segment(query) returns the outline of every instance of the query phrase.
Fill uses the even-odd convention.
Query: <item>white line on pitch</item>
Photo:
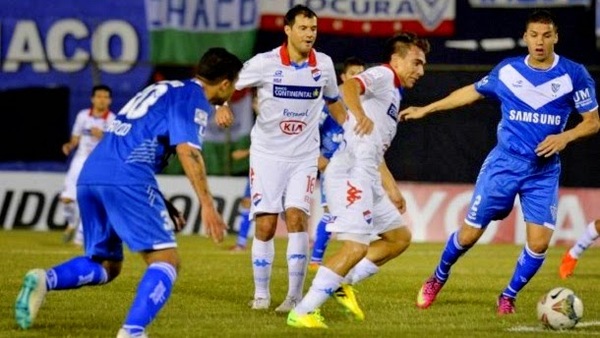
[[[562,334],[567,334],[590,335],[600,335],[600,332],[591,332],[575,330],[556,330],[546,329],[540,325],[538,326],[520,326],[509,328],[505,331],[516,332],[540,332]],[[576,325],[576,328],[582,328],[587,327],[600,326],[600,321],[589,321],[585,322],[581,322]]]

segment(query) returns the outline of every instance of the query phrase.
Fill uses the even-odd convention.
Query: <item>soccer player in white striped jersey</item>
[[[70,141],[62,145],[63,154],[68,155],[75,151],[65,178],[63,189],[60,195],[60,200],[63,206],[63,211],[67,224],[64,235],[64,242],[70,242],[76,234],[74,229],[78,228],[75,243],[81,245],[82,238],[81,227],[79,219],[79,213],[76,200],[76,186],[78,178],[84,162],[103,136],[103,133],[106,128],[115,118],[115,114],[110,111],[111,97],[112,92],[109,86],[103,85],[97,85],[92,88],[91,103],[91,108],[81,110],[76,116],[75,122],[72,128]]]
[[[417,296],[417,307],[427,309],[434,301],[449,277],[451,268],[480,238],[491,221],[503,219],[509,214],[518,194],[526,226],[526,244],[518,258],[512,277],[497,299],[496,313],[500,315],[513,314],[516,310],[515,303],[517,295],[534,276],[542,265],[555,227],[560,173],[560,162],[559,153],[572,141],[597,133],[600,127],[594,81],[583,66],[555,53],[553,48],[558,41],[558,29],[552,15],[548,11],[540,10],[532,13],[527,20],[523,37],[528,49],[528,55],[508,58],[499,63],[490,73],[479,81],[456,90],[444,98],[423,107],[410,107],[400,113],[402,119],[417,119],[432,113],[458,108],[489,96],[500,100],[502,117],[497,130],[498,143],[485,160],[479,173],[467,214],[461,227],[450,235],[436,268],[420,289]],[[583,119],[575,127],[565,130],[569,115],[576,110]]]
[[[318,309],[330,296],[334,296],[339,303],[358,320],[364,320],[364,314],[354,295],[352,285],[377,273],[380,266],[401,254],[410,244],[411,234],[402,216],[405,211],[405,201],[384,161],[384,154],[396,134],[398,114],[404,88],[412,88],[418,79],[423,76],[427,53],[430,47],[428,42],[410,33],[403,33],[387,40],[385,53],[388,57],[388,63],[370,68],[348,80],[341,87],[342,97],[349,110],[365,114],[374,121],[375,127],[371,135],[357,135],[351,130],[355,122],[351,114],[344,126],[344,141],[333,155],[325,171],[325,188],[327,200],[333,220],[327,226],[327,230],[336,234],[336,239],[342,242],[341,249],[329,256],[319,268],[308,292],[302,300],[289,314],[287,320],[288,325],[300,328],[328,328]]]
[[[332,115],[341,124],[346,118],[346,111],[338,100],[339,94],[334,66],[330,57],[313,49],[317,33],[317,16],[309,7],[298,5],[289,10],[284,17],[284,28],[287,38],[283,45],[267,52],[258,54],[246,62],[236,85],[236,89],[257,87],[258,106],[257,119],[251,133],[250,164],[251,199],[251,216],[255,221],[255,235],[251,251],[255,289],[254,298],[249,305],[255,310],[269,309],[271,300],[270,283],[274,252],[273,238],[276,230],[278,215],[284,212],[288,235],[287,257],[289,285],[286,299],[274,311],[287,313],[301,299],[308,261],[309,237],[307,230],[309,209],[317,174],[317,161],[319,154],[319,116],[326,103]],[[357,115],[357,131],[362,134],[371,132],[374,123],[364,115]]]

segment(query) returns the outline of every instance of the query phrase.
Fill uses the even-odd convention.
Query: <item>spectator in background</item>
[[[104,131],[109,124],[115,119],[115,115],[110,110],[112,95],[111,89],[105,85],[97,85],[92,88],[91,97],[91,107],[81,110],[76,116],[75,122],[72,128],[70,141],[62,145],[62,152],[67,156],[74,153],[69,166],[64,182],[63,190],[60,195],[64,215],[67,222],[67,226],[64,232],[63,241],[67,243],[73,240],[76,244],[81,245],[83,240],[82,228],[80,224],[79,209],[77,203],[76,186],[79,175],[85,161],[103,136]]]
[[[600,236],[600,220],[595,220],[587,225],[585,231],[577,240],[575,244],[564,253],[559,269],[559,276],[563,279],[570,277],[574,272],[577,263],[580,257]]]
[[[497,298],[496,312],[501,315],[511,314],[516,311],[515,303],[517,295],[534,276],[542,265],[555,227],[560,173],[559,153],[572,141],[597,133],[600,127],[594,81],[583,66],[555,53],[554,48],[558,40],[558,28],[552,15],[546,10],[532,12],[526,21],[523,37],[528,49],[528,55],[504,59],[486,76],[479,81],[456,90],[444,98],[423,107],[410,107],[399,113],[403,120],[419,119],[433,113],[451,110],[487,97],[498,99],[501,103],[502,118],[497,129],[498,144],[489,154],[481,168],[467,214],[461,227],[450,235],[436,268],[420,289],[417,296],[417,307],[424,309],[431,305],[449,278],[451,268],[480,238],[491,221],[504,219],[512,210],[516,196],[519,196],[526,226],[526,244],[517,260],[515,269],[509,282]],[[570,130],[564,131],[569,115],[576,110],[583,120]]]
[[[31,327],[48,290],[65,290],[108,283],[119,275],[122,267],[124,242],[133,252],[139,252],[148,266],[137,288],[135,297],[117,338],[147,337],[146,328],[158,314],[169,298],[178,273],[180,259],[176,249],[175,224],[170,220],[167,205],[158,188],[156,177],[173,151],[177,153],[192,187],[200,202],[203,224],[216,243],[222,241],[226,227],[216,208],[208,185],[202,153],[202,137],[207,122],[213,113],[213,105],[223,104],[232,94],[242,63],[236,56],[221,48],[211,48],[200,59],[196,77],[185,81],[165,81],[149,86],[132,98],[121,110],[113,123],[107,128],[105,137],[85,163],[77,187],[78,201],[81,208],[85,240],[85,254],[48,269],[33,269],[26,274],[15,304],[16,323],[23,329]]]

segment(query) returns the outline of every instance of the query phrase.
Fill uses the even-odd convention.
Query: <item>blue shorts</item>
[[[123,261],[123,241],[133,252],[152,250],[157,250],[177,247],[175,237],[173,224],[169,217],[165,204],[157,187],[149,185],[118,186],[114,185],[77,185],[78,201],[83,227],[85,250],[86,255],[102,259]]]
[[[561,170],[559,160],[557,156],[547,160],[542,159],[534,161],[518,157],[496,147],[490,153],[484,162],[480,171],[465,220],[468,225],[484,229],[491,221],[504,219],[511,211],[514,205],[516,196],[519,196],[525,222],[542,225],[551,229],[555,228],[558,197],[559,179]]]

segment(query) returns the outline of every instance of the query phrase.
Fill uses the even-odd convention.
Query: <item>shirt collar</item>
[[[296,64],[291,61],[289,53],[287,47],[287,42],[284,42],[281,47],[280,50],[280,55],[282,64],[288,66],[292,66],[292,65],[297,67],[302,65],[300,65]],[[308,66],[313,67],[315,67],[317,63],[316,60],[316,54],[313,48],[310,49],[308,60]]]
[[[397,88],[401,88],[402,84],[401,85],[401,81],[394,69],[392,68],[390,64],[383,64],[383,66],[388,68],[393,72],[394,76],[394,86]]]

